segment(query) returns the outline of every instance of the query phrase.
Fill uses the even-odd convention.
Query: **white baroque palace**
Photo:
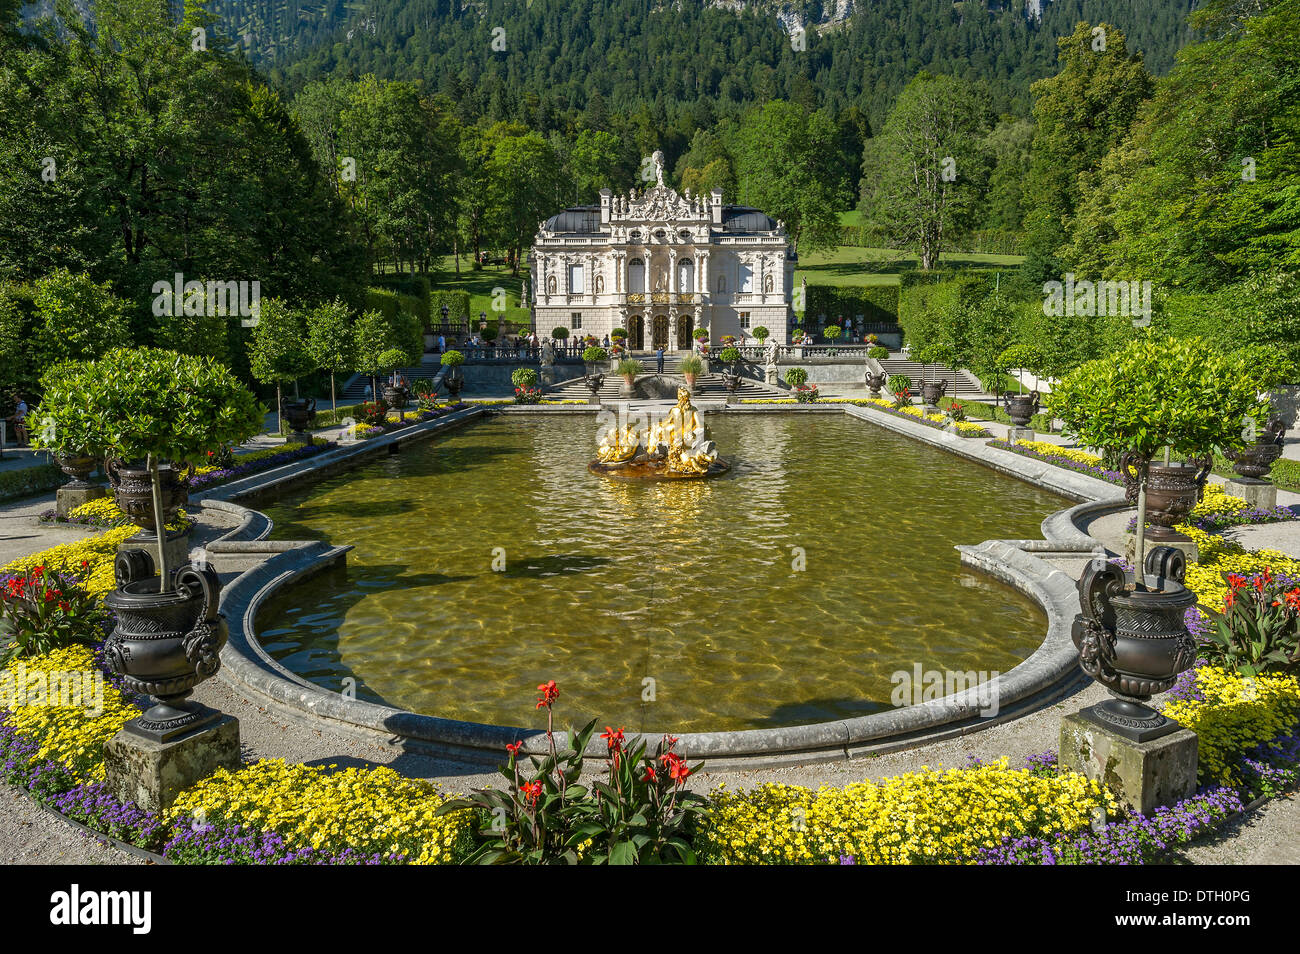
[[[627,329],[631,349],[687,350],[692,346],[694,328],[707,328],[714,346],[728,333],[744,340],[754,328],[766,327],[777,344],[787,344],[795,255],[787,240],[784,224],[755,209],[724,205],[719,189],[706,196],[681,195],[663,183],[662,153],[654,153],[657,182],[643,192],[619,196],[601,189],[599,205],[568,208],[541,223],[531,253],[530,268],[535,324],[539,334],[548,335],[555,326],[601,340],[618,326]]]

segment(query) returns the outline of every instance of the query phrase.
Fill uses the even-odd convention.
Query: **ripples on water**
[[[1037,647],[1046,622],[1037,605],[1013,590],[962,568],[953,545],[1000,537],[1037,537],[1041,518],[1067,501],[957,457],[853,419],[815,415],[707,418],[721,454],[734,462],[732,473],[714,480],[633,485],[588,474],[596,443],[593,417],[502,416],[287,494],[267,507],[278,539],[320,539],[353,546],[346,569],[321,575],[275,599],[261,614],[262,643],[284,666],[333,691],[354,677],[359,697],[428,714],[479,722],[533,726],[534,686],[551,678],[560,683],[563,718],[580,724],[592,717],[631,729],[720,730],[792,725],[866,714],[890,707],[891,673],[924,669],[1007,671]]]

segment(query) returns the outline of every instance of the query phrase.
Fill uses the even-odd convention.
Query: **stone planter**
[[[220,670],[219,652],[227,640],[227,624],[218,611],[221,582],[212,567],[187,564],[175,571],[173,590],[160,591],[162,579],[154,575],[153,560],[145,550],[134,550],[119,554],[114,565],[118,587],[103,599],[117,621],[104,645],[105,657],[112,671],[120,675],[127,690],[152,696],[154,705],[132,724],[140,731],[164,740],[197,728],[212,711],[186,702],[193,688]]]
[[[444,379],[444,383],[447,389],[450,401],[453,403],[459,402],[459,396],[464,387],[464,380],[463,373],[457,368],[450,369]]]
[[[151,473],[144,462],[118,462],[110,463],[107,473],[117,506],[134,523],[150,533],[156,534],[157,528],[154,516]],[[188,488],[185,476],[171,463],[159,465],[158,472],[164,523],[173,523],[179,510],[188,500]]]
[[[635,382],[635,375],[622,375],[622,384],[620,390],[621,397],[632,397],[636,394],[634,388]]]
[[[406,388],[389,385],[383,388],[383,398],[386,404],[393,408],[400,410],[404,410],[409,404],[409,392]]]
[[[686,383],[688,391],[693,394],[696,392],[696,384],[697,374],[683,373],[682,376]]]
[[[1039,407],[1040,395],[1036,390],[1027,395],[1014,395],[1007,393],[1003,395],[1004,406],[1012,422],[1015,426],[1023,428],[1028,426],[1033,415],[1037,413]]]

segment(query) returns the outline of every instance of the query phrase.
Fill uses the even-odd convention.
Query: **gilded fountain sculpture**
[[[628,424],[607,429],[599,441],[596,460],[589,464],[590,472],[627,479],[679,479],[717,476],[729,470],[731,465],[717,457],[717,449],[699,412],[691,402],[689,392],[679,387],[676,403],[667,415],[643,428]]]

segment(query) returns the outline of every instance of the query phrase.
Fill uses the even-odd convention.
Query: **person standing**
[[[445,335],[441,334],[438,337],[438,348],[440,354],[445,353],[446,349],[446,342]]]
[[[28,436],[26,424],[26,420],[29,410],[27,403],[20,393],[15,392],[13,396],[15,407],[13,418],[16,445],[20,446],[28,444]]]
[[[656,350],[657,372],[658,376],[662,376],[664,370],[665,358],[665,348],[661,343]]]

